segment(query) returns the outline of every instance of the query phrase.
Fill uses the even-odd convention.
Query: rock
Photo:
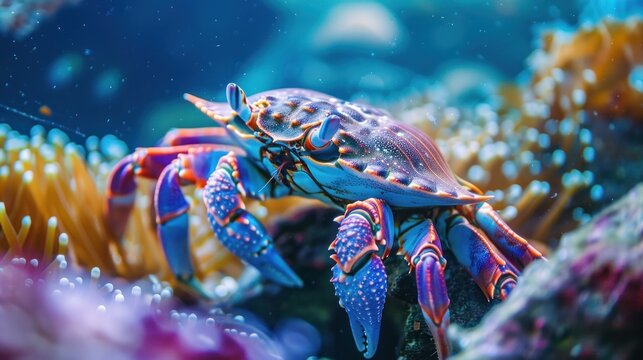
[[[408,315],[405,322],[403,334],[400,344],[399,359],[414,360],[438,359],[434,340],[426,324],[417,301],[417,291],[415,281],[415,273],[408,273],[408,266],[405,261],[396,256],[387,262],[388,267],[394,269],[389,275],[390,295],[404,301],[408,307]],[[477,325],[482,318],[497,301],[488,302],[480,289],[474,282],[469,274],[457,261],[449,251],[445,251],[444,255],[447,260],[445,275],[449,296],[451,300],[450,311],[451,324],[457,324],[467,328]],[[399,264],[390,264],[394,261]]]
[[[560,246],[547,262],[537,262],[527,268],[510,298],[487,314],[479,326],[469,330],[455,326],[449,329],[449,334],[458,352],[454,359],[522,359],[596,358],[627,359],[639,356],[643,351],[641,339],[643,328],[643,186],[641,183],[619,201],[597,215],[587,224],[563,237]]]

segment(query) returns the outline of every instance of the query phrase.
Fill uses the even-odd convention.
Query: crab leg
[[[245,209],[242,196],[262,199],[269,195],[275,196],[275,186],[267,186],[268,180],[249,162],[231,152],[220,159],[215,171],[209,177],[203,193],[203,197],[212,228],[223,245],[234,254],[255,267],[267,278],[285,286],[299,287],[303,285],[302,281],[294,272],[278,253],[264,227],[256,218]]]
[[[187,153],[190,146],[177,146],[175,147],[153,148],[141,148],[119,161],[110,174],[107,183],[106,208],[106,220],[109,228],[114,236],[118,239],[122,238],[125,231],[129,216],[134,205],[136,186],[135,178],[138,176],[155,179],[159,177],[164,168],[172,162],[180,154]]]
[[[236,145],[225,129],[221,127],[206,127],[202,128],[180,128],[169,130],[160,142],[160,146],[176,146],[194,144],[208,144],[231,145]]]
[[[207,296],[194,276],[194,271],[189,252],[189,219],[188,215],[189,205],[181,188],[183,185],[194,184],[198,187],[203,187],[207,178],[220,158],[229,153],[230,148],[225,146],[210,145],[206,146],[191,146],[186,153],[182,153],[165,168],[160,175],[154,193],[154,206],[156,213],[157,233],[170,267],[178,280],[188,285],[203,295]]]
[[[524,239],[516,233],[503,221],[499,215],[489,204],[483,202],[469,206],[473,214],[470,218],[473,218],[477,224],[488,236],[493,243],[512,263],[517,265],[521,270],[530,263],[535,260],[544,258],[541,253],[532,246]]]
[[[438,233],[442,239],[446,239],[448,245],[461,265],[466,268],[488,299],[498,298],[504,300],[515,286],[519,270],[510,262],[503,255],[481,230],[475,227],[462,215],[454,211],[441,213],[436,220]]]
[[[344,307],[348,314],[354,340],[359,351],[363,353],[366,358],[371,358],[377,349],[382,313],[386,297],[387,290],[385,269],[382,261],[378,255],[378,244],[385,246],[383,257],[387,256],[392,246],[392,235],[393,219],[391,210],[383,201],[375,199],[370,199],[354,203],[348,206],[344,215],[336,219],[340,224],[339,232],[328,250],[335,250],[331,257],[337,264],[332,268],[333,276],[331,281],[339,298],[340,306]]]
[[[450,302],[445,281],[444,272],[446,261],[442,255],[442,247],[436,230],[431,220],[427,219],[414,223],[400,238],[400,253],[405,257],[411,269],[415,269],[416,281],[418,293],[418,302],[421,307],[424,318],[433,336],[438,354],[440,359],[445,359],[451,354],[446,332],[449,322],[449,306]],[[411,223],[417,220],[411,219]]]

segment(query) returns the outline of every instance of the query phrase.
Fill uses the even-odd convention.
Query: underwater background
[[[495,198],[489,202],[510,225],[550,259],[527,268],[510,300],[489,302],[451,253],[445,253],[452,323],[449,336],[456,358],[634,358],[643,351],[637,334],[643,333],[643,219],[641,185],[643,174],[643,2],[635,0],[349,1],[168,1],[0,0],[0,321],[0,359],[53,358],[194,359],[359,359],[346,314],[333,294],[328,247],[337,232],[336,211],[300,199],[248,204],[248,209],[262,219],[283,255],[304,281],[304,289],[286,289],[266,281],[225,250],[210,231],[199,194],[190,195],[191,245],[199,277],[216,296],[207,302],[175,282],[153,230],[149,181],[139,182],[137,203],[124,239],[116,239],[103,221],[107,177],[116,162],[138,147],[154,146],[173,128],[214,126],[214,122],[183,99],[184,92],[223,102],[227,83],[236,82],[250,95],[271,89],[301,87],[384,108],[400,120],[420,128],[434,139],[453,170]],[[392,257],[386,261],[389,287],[376,359],[437,359],[435,347],[416,299],[415,280],[402,258]]]
[[[555,27],[573,26],[579,23],[583,6],[573,1],[459,1],[444,3],[437,1],[332,1],[320,3],[305,1],[182,2],[161,0],[152,2],[122,2],[54,1],[60,8],[50,11],[29,7],[29,2],[47,6],[46,1],[14,1],[27,4],[24,13],[10,15],[11,7],[4,7],[0,89],[5,104],[34,114],[42,104],[51,107],[55,121],[88,134],[115,134],[132,146],[149,146],[169,129],[187,121],[194,125],[207,125],[208,121],[197,114],[181,99],[184,92],[199,94],[203,97],[221,98],[226,83],[237,82],[250,94],[281,87],[309,88],[349,99],[360,94],[388,96],[447,77],[465,76],[469,82],[452,86],[479,87],[478,91],[504,80],[512,80],[524,73],[526,57],[534,50],[539,27],[545,24]],[[16,16],[23,16],[26,24],[17,28],[11,24]]]

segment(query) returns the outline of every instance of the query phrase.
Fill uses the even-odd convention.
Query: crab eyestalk
[[[244,91],[237,85],[233,83],[228,83],[226,90],[226,95],[228,103],[230,107],[237,115],[240,118],[247,123],[251,119],[252,111],[249,105],[248,105],[246,96]]]
[[[332,139],[332,138],[339,129],[340,123],[340,118],[336,115],[330,115],[324,119],[319,127],[315,129],[311,130],[310,141],[311,146],[317,149],[325,147]]]

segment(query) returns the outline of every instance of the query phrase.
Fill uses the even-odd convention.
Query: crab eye
[[[339,129],[340,122],[340,118],[336,115],[330,115],[324,119],[321,124],[318,128],[311,129],[308,135],[306,140],[305,145],[308,150],[317,150],[325,147],[331,142],[332,138]]]
[[[226,95],[228,103],[231,109],[236,112],[243,121],[248,122],[251,118],[252,111],[250,107],[247,103],[245,92],[237,85],[233,83],[229,83],[226,89]]]

